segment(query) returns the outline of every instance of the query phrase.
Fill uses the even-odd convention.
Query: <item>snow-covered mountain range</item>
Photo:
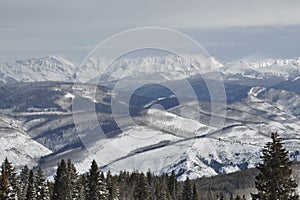
[[[26,82],[49,81],[72,81],[72,77],[75,67],[75,65],[65,59],[53,56],[48,56],[40,58],[34,58],[23,60],[19,60],[14,63],[8,63],[8,62],[0,64],[0,81],[5,82]]]
[[[149,168],[156,173],[176,171],[178,178],[183,180],[187,176],[193,178],[231,172],[255,166],[260,160],[260,150],[269,138],[271,131],[277,131],[284,139],[292,160],[300,160],[299,152],[300,140],[300,59],[273,59],[257,61],[221,63],[212,58],[183,58],[167,56],[162,58],[153,57],[119,60],[108,71],[100,71],[107,61],[92,59],[80,68],[62,58],[50,57],[18,61],[14,64],[1,64],[0,75],[2,81],[0,89],[1,105],[1,139],[6,145],[3,150],[19,166],[24,164],[39,165],[51,176],[60,158],[72,158],[80,172],[88,171],[91,160],[96,158],[104,171],[109,169],[116,173],[121,169],[147,171]],[[185,99],[187,103],[184,107],[178,103],[177,98],[164,89],[151,86],[146,87],[132,96],[132,105],[127,105],[125,101],[115,103],[132,108],[138,111],[132,116],[113,116],[110,103],[115,97],[115,91],[107,87],[92,84],[102,75],[100,83],[116,82],[120,78],[144,75],[149,75],[154,80],[160,75],[159,79],[182,88],[181,98]],[[226,115],[222,116],[217,113],[211,113],[209,96],[197,74],[206,70],[208,66],[219,71],[224,81],[227,103],[223,105],[226,109]],[[87,104],[94,105],[99,124],[91,124],[89,120],[91,113],[82,112],[82,120],[79,125],[87,131],[82,135],[78,135],[75,128],[72,112],[72,101],[79,97]],[[88,144],[82,142],[81,138],[89,138],[88,132],[100,124],[107,137],[103,140],[87,139]],[[186,88],[181,84],[183,79],[188,78],[197,95],[197,99],[192,99],[185,95]],[[225,120],[223,128],[212,126],[209,122],[212,114]],[[128,117],[134,118],[135,124],[126,124],[120,129],[114,119],[119,119],[126,122]],[[75,86],[81,90],[79,96],[73,92],[75,78],[79,81]],[[188,109],[190,118],[179,114],[179,109]],[[167,110],[156,109],[154,104],[159,104]],[[200,105],[199,112],[194,108]],[[140,67],[136,71],[134,67]],[[0,155],[2,159],[6,155]]]
[[[72,82],[75,80],[79,82],[96,82],[100,81],[101,84],[118,80],[122,78],[140,76],[144,74],[157,76],[161,76],[161,80],[178,80],[183,79],[215,70],[217,70],[233,81],[242,77],[249,79],[254,79],[258,80],[278,78],[282,80],[293,79],[298,79],[300,72],[300,58],[290,59],[263,59],[254,61],[250,60],[246,61],[239,61],[227,63],[221,63],[212,57],[194,56],[187,56],[183,57],[175,56],[167,56],[157,57],[153,56],[133,58],[126,58],[117,60],[110,64],[106,59],[97,58],[91,58],[80,66],[73,64],[65,59],[53,56],[49,56],[41,58],[35,58],[24,60],[20,60],[13,63],[4,63],[0,64],[0,80],[3,82],[24,82],[53,81]]]

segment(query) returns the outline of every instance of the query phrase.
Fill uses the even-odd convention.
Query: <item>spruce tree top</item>
[[[289,159],[289,155],[288,151],[284,148],[282,138],[279,137],[277,133],[272,133],[271,136],[272,141],[266,144],[262,151],[262,163],[259,164],[257,168],[260,173],[257,175],[255,183],[258,194],[251,194],[254,200],[294,200],[298,199],[298,195],[296,190],[297,184],[292,177],[292,171],[291,167],[292,163]]]

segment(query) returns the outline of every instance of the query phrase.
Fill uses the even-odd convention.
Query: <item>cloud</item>
[[[218,28],[241,27],[270,26],[283,26],[300,25],[300,15],[299,11],[300,5],[300,1],[272,1],[268,0],[262,1],[238,1],[234,0],[218,1],[213,0],[211,1],[202,1],[195,5],[191,5],[189,9],[185,9],[176,16],[172,15],[165,19],[165,22],[169,22],[173,26],[180,26],[186,28]]]
[[[175,0],[166,0],[162,1],[156,0],[147,1],[133,0],[126,1],[108,0],[94,0],[78,1],[68,0],[64,1],[54,0],[49,1],[31,0],[22,1],[16,0],[0,0],[0,52],[2,52],[0,59],[5,60],[10,57],[18,58],[22,57],[22,53],[27,56],[29,53],[33,56],[55,52],[61,52],[65,49],[64,54],[68,54],[67,49],[75,49],[81,52],[76,54],[78,60],[78,55],[82,55],[80,59],[88,52],[76,48],[82,46],[93,46],[105,39],[111,35],[127,29],[146,26],[157,26],[175,29],[175,30],[184,31],[189,34],[191,29],[199,34],[203,34],[203,30],[210,29],[218,33],[216,37],[221,37],[226,30],[234,28],[247,28],[251,31],[251,27],[264,27],[266,30],[269,27],[275,27],[296,26],[300,25],[300,1],[294,0],[263,0],[246,1],[234,0],[215,0],[205,1],[193,0],[189,1]],[[204,42],[211,43],[216,43],[216,48],[219,43],[212,39]],[[226,41],[227,44],[234,44],[240,41]]]

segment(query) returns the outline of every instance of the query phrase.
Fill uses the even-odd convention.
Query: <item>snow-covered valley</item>
[[[121,61],[101,78],[109,82],[115,82],[130,69],[137,65],[147,66],[157,63],[165,68],[155,68],[152,73],[158,73],[170,84],[182,86],[180,96],[174,96],[162,89],[147,87],[143,91],[136,94],[134,104],[129,105],[118,100],[115,104],[137,109],[133,116],[113,115],[110,103],[116,96],[116,92],[107,87],[92,84],[99,74],[98,67],[84,68],[77,75],[74,64],[51,56],[40,59],[29,60],[13,65],[2,65],[0,74],[3,82],[0,89],[1,99],[1,141],[4,154],[0,155],[3,160],[6,156],[19,166],[26,164],[43,167],[48,175],[52,175],[60,158],[71,158],[80,172],[87,171],[92,160],[97,159],[103,171],[110,170],[116,173],[123,169],[145,171],[149,169],[158,174],[175,170],[179,179],[184,180],[186,176],[194,178],[232,172],[242,169],[254,167],[260,160],[260,150],[267,141],[272,131],[277,131],[284,139],[292,160],[300,160],[299,152],[300,140],[300,105],[299,86],[300,68],[299,59],[271,60],[244,63],[240,62],[223,64],[211,59],[212,65],[222,73],[226,94],[225,113],[212,113],[207,93],[203,90],[194,68],[201,69],[201,59],[191,59],[187,62],[178,58],[167,57],[160,60],[153,58]],[[89,121],[93,113],[79,111],[82,121],[78,124],[74,124],[72,103],[75,98],[81,98],[84,103],[94,105],[98,121],[95,125]],[[186,88],[180,82],[191,77],[190,83],[197,93],[197,100],[185,95]],[[107,138],[99,140],[90,139],[89,132],[95,130],[100,125]],[[224,123],[220,127],[212,125],[209,120],[213,117],[224,118]],[[150,69],[134,71],[134,77],[145,73],[151,73]],[[183,106],[177,103],[176,98],[184,99],[187,104]],[[77,125],[87,131],[83,134],[76,132]],[[188,116],[179,114],[181,109],[187,109]],[[123,122],[124,127],[118,127],[117,120]],[[131,116],[135,124],[126,123]],[[196,63],[190,69],[186,63]],[[80,91],[79,95],[73,91],[74,87]],[[76,85],[71,82],[78,77]],[[85,76],[80,79],[81,72]],[[158,108],[153,105],[160,104]],[[200,109],[194,109],[198,105]]]

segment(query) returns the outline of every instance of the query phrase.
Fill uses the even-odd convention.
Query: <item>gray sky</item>
[[[53,0],[49,1],[33,0],[0,0],[0,62],[33,57],[38,57],[48,55],[56,55],[64,57],[71,61],[79,63],[93,47],[113,34],[132,28],[147,26],[163,27],[177,30],[187,34],[202,44],[210,54],[221,60],[225,61],[253,57],[275,57],[290,58],[300,56],[300,1],[296,0],[257,0],[251,1],[229,0],[190,1],[174,0],[153,0],[149,1],[137,0],[120,1],[110,0],[65,1]]]

